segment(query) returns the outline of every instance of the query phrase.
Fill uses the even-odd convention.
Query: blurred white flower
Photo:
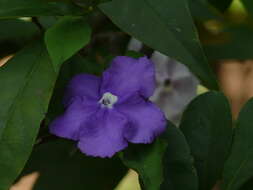
[[[199,83],[197,79],[190,73],[187,67],[180,63],[156,51],[155,51],[151,58],[155,65],[156,71],[156,76],[157,86],[156,90],[154,94],[151,98],[151,101],[153,101],[164,111],[167,118],[172,121],[176,124],[179,124],[180,119],[183,111],[187,104],[196,96],[197,90],[197,86]]]
[[[163,54],[159,53],[159,52],[155,50],[151,57],[151,59],[155,65],[156,71],[156,76],[157,86],[156,90],[154,94],[151,98],[151,101],[155,102],[164,112],[167,118],[175,124],[178,125],[180,121],[183,112],[187,104],[196,96],[197,92],[197,87],[199,83],[195,76],[189,71],[187,67]],[[140,51],[142,47],[142,43],[136,39],[132,38],[129,43],[128,48],[129,50]]]

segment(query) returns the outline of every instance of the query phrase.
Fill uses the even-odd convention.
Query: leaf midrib
[[[6,129],[6,126],[7,128],[9,124],[11,119],[12,119],[12,116],[15,111],[16,104],[17,106],[18,104],[18,98],[22,95],[26,88],[29,82],[29,80],[38,66],[39,66],[40,59],[36,59],[39,61],[35,61],[29,72],[26,73],[25,79],[23,84],[19,89],[16,96],[13,99],[12,103],[9,107],[7,115],[6,121],[3,125],[3,129],[1,134],[0,135],[0,142],[2,138]],[[41,57],[43,53],[42,54],[42,50],[39,51],[41,52],[37,54],[40,55],[37,57]],[[8,62],[7,63],[8,65]]]

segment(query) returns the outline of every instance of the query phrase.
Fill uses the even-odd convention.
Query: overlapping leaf
[[[190,103],[183,115],[182,122],[180,126],[186,138],[191,150],[191,152],[195,160],[195,166],[197,170],[199,178],[200,186],[200,190],[209,190],[213,188],[217,181],[222,179],[222,173],[225,162],[229,154],[232,138],[232,119],[229,104],[225,96],[218,92],[209,92],[199,96]]]
[[[235,130],[235,134],[233,143],[231,153],[228,160],[226,161],[223,175],[223,179],[222,190],[240,190],[241,186],[253,177],[253,143],[252,139],[253,133],[253,100],[251,99],[243,108],[239,115]],[[253,183],[251,181],[248,185]],[[246,190],[246,185],[245,188]],[[252,185],[251,188],[252,190]]]
[[[83,17],[64,17],[61,19],[54,25],[46,31],[45,38],[46,45],[52,60],[55,67],[55,68],[59,68],[59,65],[76,53],[79,50],[83,47],[89,42],[91,33],[91,29],[86,21]]]
[[[31,152],[41,121],[45,115],[56,78],[56,74],[45,47],[41,42],[37,42],[21,51],[4,66],[0,68],[0,84],[1,88],[0,99],[0,166],[0,174],[1,178],[0,187],[1,190],[7,190],[9,186],[15,179],[22,169]]]
[[[203,83],[210,88],[214,89],[218,88],[215,78],[209,67],[208,63],[201,48],[197,33],[188,8],[187,0],[137,0],[113,0],[113,1],[100,5],[100,9],[117,25],[123,30],[140,40],[151,47],[169,56],[175,58],[188,66],[192,72],[198,76]]]
[[[132,145],[127,148],[123,153],[121,157],[123,161],[126,166],[133,169],[139,174],[140,178],[140,184],[143,189],[148,190],[158,190],[162,182],[163,175],[162,162],[163,156],[166,148],[167,142],[163,139],[157,139],[153,144],[149,144],[145,145],[141,144],[137,145]]]
[[[164,174],[163,178],[163,182],[160,189],[163,190],[198,190],[198,177],[196,171],[193,164],[194,162],[192,155],[191,157],[190,149],[182,132],[176,127],[170,124],[169,128],[166,134],[166,139],[168,144],[164,155],[163,162],[163,170]]]

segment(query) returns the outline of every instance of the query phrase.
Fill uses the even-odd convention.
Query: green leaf
[[[224,179],[223,178],[222,190],[237,190],[246,182],[253,177],[253,143],[252,139],[253,133],[253,125],[252,127],[253,119],[253,98],[246,103],[239,115],[236,125],[235,132],[231,153],[228,159],[225,164],[223,175]]]
[[[145,56],[145,55],[139,52],[128,50],[125,54],[125,56],[127,56],[135,58],[139,58]]]
[[[188,145],[184,136],[180,130],[171,123],[168,130],[167,129],[166,137],[168,145],[167,146],[163,161],[164,180],[161,186],[161,190],[198,190],[198,179],[196,171],[193,165],[193,159],[190,153],[190,149]]]
[[[1,27],[0,34],[0,57],[9,55],[14,53],[21,48],[23,48],[25,44],[26,44],[31,41],[37,36],[40,34],[40,33],[37,27],[33,23],[18,19],[7,19],[5,20],[0,20],[0,29]]]
[[[212,89],[217,89],[218,87],[214,74],[211,71],[205,56],[201,48],[197,33],[188,8],[187,0],[137,0],[113,0],[113,1],[99,5],[100,9],[119,27],[126,32],[140,40],[149,46],[171,57],[175,58],[179,61],[187,65],[194,74],[199,77],[203,84]]]
[[[63,140],[55,140],[53,141],[38,145],[34,150],[30,158],[22,175],[28,174],[35,171],[39,172],[40,175],[33,189],[36,190],[48,189],[49,190],[59,189],[64,190],[72,190],[70,189],[79,190],[85,189],[90,190],[110,190],[114,188],[126,173],[127,169],[117,157],[109,159],[105,159],[90,157],[86,156],[79,151],[74,143],[69,141]]]
[[[190,150],[182,133],[170,122],[168,122],[168,126],[166,132],[159,137],[151,144],[145,144],[131,145],[120,155],[125,165],[137,171],[140,177],[140,183],[143,189],[148,190],[156,190],[160,189],[163,190],[167,189],[176,190],[197,190],[198,186],[198,181],[196,172],[193,166],[193,160],[190,154]]]
[[[0,190],[7,190],[9,186],[15,179],[22,169],[31,152],[33,144],[39,128],[41,120],[44,118],[56,78],[56,72],[55,74],[51,61],[44,46],[40,41],[27,47],[18,53],[0,69],[0,84],[1,88],[0,99],[0,166],[0,174],[1,177]]]
[[[227,100],[224,95],[218,92],[209,92],[195,98],[189,105],[183,115],[182,121],[180,127],[186,138],[191,150],[191,152],[195,160],[195,166],[197,170],[199,178],[200,186],[200,190],[210,190],[216,183],[216,182],[222,178],[222,173],[224,165],[229,153],[232,139],[232,119],[229,104]]]
[[[159,137],[151,144],[132,144],[120,155],[123,162],[126,166],[133,169],[139,174],[140,178],[140,184],[144,190],[158,190],[162,182],[163,178],[163,174],[162,161],[163,157],[167,144],[166,139]]]
[[[45,41],[51,58],[56,69],[57,68],[66,60],[76,53],[79,50],[83,47],[89,42],[91,33],[91,29],[86,21],[83,17],[64,17],[61,19],[54,25],[46,31],[45,37]]]
[[[73,15],[79,15],[83,14],[83,10],[79,7],[70,2],[60,2],[48,0],[1,0],[0,3],[0,18],[21,17],[42,16],[52,16]]]

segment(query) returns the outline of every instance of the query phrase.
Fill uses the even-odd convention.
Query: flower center
[[[102,97],[99,101],[99,103],[100,103],[102,107],[113,108],[113,105],[118,101],[118,97],[114,95],[109,92],[105,92],[107,93],[104,93]]]

